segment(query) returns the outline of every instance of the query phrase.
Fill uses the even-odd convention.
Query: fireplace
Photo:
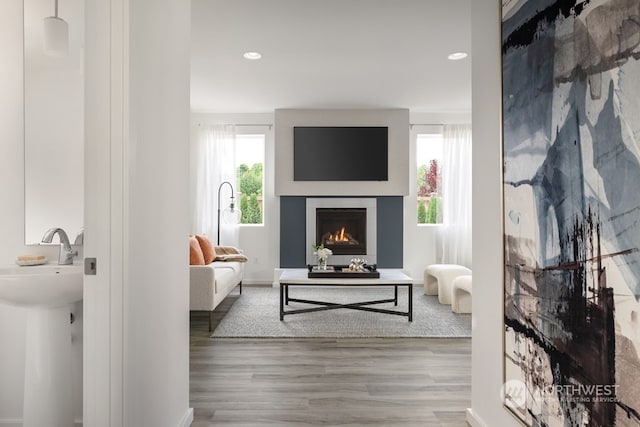
[[[311,247],[316,244],[321,244],[332,250],[333,254],[329,259],[329,264],[337,264],[344,265],[348,264],[352,258],[365,258],[369,264],[377,263],[376,249],[377,221],[377,206],[375,198],[306,198],[306,256],[307,264],[315,264],[315,259]]]
[[[367,224],[367,215],[366,208],[316,208],[316,242],[321,243],[325,247],[331,249],[334,255],[359,255],[366,254],[367,246],[366,247],[367,238],[366,234]]]

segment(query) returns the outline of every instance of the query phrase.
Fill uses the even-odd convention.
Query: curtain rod
[[[273,124],[245,124],[225,123],[198,123],[198,127],[204,124],[208,125],[219,126],[227,126],[246,127],[267,127],[272,128]]]

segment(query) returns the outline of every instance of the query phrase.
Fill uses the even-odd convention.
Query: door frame
[[[96,427],[124,426],[125,393],[124,384],[124,321],[125,249],[124,245],[126,161],[124,148],[128,142],[128,21],[129,0],[86,0],[85,91],[85,236],[84,256],[97,259],[97,275],[84,275],[83,392],[83,424]]]

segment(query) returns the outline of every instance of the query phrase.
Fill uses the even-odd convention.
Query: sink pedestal
[[[23,427],[73,427],[74,416],[73,411],[72,351],[70,315],[73,304],[82,300],[83,290],[82,265],[42,265],[26,267],[0,267],[0,304],[7,304],[25,308],[27,314],[23,422]]]
[[[73,427],[74,423],[72,393],[72,356],[70,319],[71,305],[67,305],[53,308],[35,307],[27,307],[26,348],[23,419],[23,427]]]

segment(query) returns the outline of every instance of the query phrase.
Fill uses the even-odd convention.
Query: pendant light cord
[[[55,15],[54,15],[57,19],[58,15],[58,0],[55,0]]]

